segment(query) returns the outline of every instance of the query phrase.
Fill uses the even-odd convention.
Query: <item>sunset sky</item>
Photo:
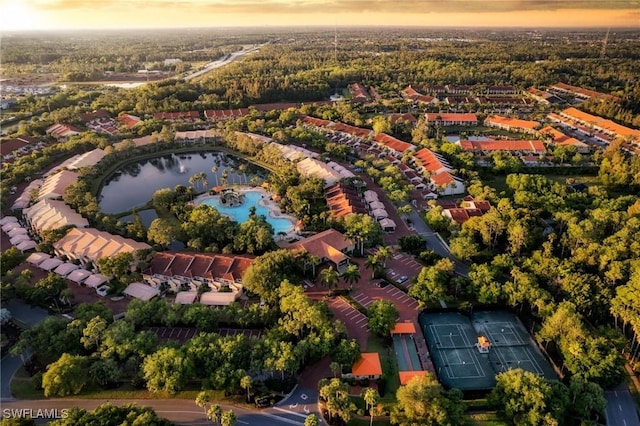
[[[245,26],[333,25],[346,26],[404,25],[421,26],[557,27],[561,26],[640,27],[640,0],[386,0],[0,0],[0,30],[140,28],[214,27]]]

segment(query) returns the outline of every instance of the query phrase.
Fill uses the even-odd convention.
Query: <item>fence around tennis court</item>
[[[550,379],[557,378],[548,362],[541,353],[520,321],[514,314],[506,311],[480,311],[472,314],[471,318],[458,312],[425,312],[420,315],[419,321],[430,351],[438,377],[445,387],[471,391],[478,390],[488,390],[495,386],[495,375],[508,369],[520,368],[542,375]],[[480,353],[475,346],[479,336],[485,336],[491,344],[489,353]]]

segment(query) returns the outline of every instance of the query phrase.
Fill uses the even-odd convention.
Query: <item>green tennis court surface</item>
[[[495,374],[514,368],[521,368],[552,379],[557,377],[546,360],[540,352],[522,324],[516,316],[506,311],[481,311],[473,314],[471,318],[457,312],[427,313],[420,314],[419,322],[424,334],[440,381],[447,387],[453,387],[463,390],[476,390],[489,389],[495,386]],[[479,336],[486,336],[491,344],[488,354],[479,352],[475,345]]]
[[[399,335],[397,334],[393,336],[394,348],[398,364],[399,371],[417,371],[424,370],[420,362],[416,346],[413,338],[409,335]]]

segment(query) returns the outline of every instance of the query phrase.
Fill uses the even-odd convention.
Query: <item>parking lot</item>
[[[386,262],[387,267],[386,272],[389,278],[397,282],[404,287],[408,289],[413,285],[413,280],[420,272],[423,266],[413,258],[413,256],[404,253],[398,252],[392,255]],[[399,282],[401,277],[405,277],[403,282]]]
[[[336,318],[345,324],[350,338],[356,339],[362,348],[366,348],[367,341],[369,334],[367,326],[367,317],[349,304],[346,300],[341,297],[339,297],[328,300],[328,306],[334,314]]]
[[[389,300],[396,301],[408,308],[415,310],[418,308],[418,304],[415,299],[411,298],[405,293],[394,286],[389,285],[382,290],[388,295],[387,297]]]
[[[152,332],[158,337],[158,340],[163,341],[174,340],[183,343],[195,337],[199,332],[197,329],[188,327],[150,327],[145,329]],[[223,337],[235,336],[241,334],[243,334],[250,338],[260,338],[262,332],[261,330],[247,329],[239,329],[221,328],[216,331],[216,333]]]
[[[197,329],[193,328],[181,327],[149,327],[145,329],[152,332],[157,336],[159,341],[165,341],[172,340],[177,341],[183,343],[189,340],[194,337],[199,333]]]

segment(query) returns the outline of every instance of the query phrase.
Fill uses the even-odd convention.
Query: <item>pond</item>
[[[106,181],[102,189],[99,200],[101,211],[108,214],[115,214],[141,207],[151,200],[153,193],[157,190],[163,188],[173,189],[178,185],[190,186],[189,179],[200,172],[206,173],[207,189],[223,184],[225,177],[227,184],[247,184],[251,183],[260,184],[267,178],[267,171],[247,161],[219,152],[199,152],[201,153],[173,154],[138,161],[127,165],[115,171]],[[205,188],[202,182],[195,182],[194,186],[197,192],[202,192]],[[217,168],[214,174],[213,167]]]

